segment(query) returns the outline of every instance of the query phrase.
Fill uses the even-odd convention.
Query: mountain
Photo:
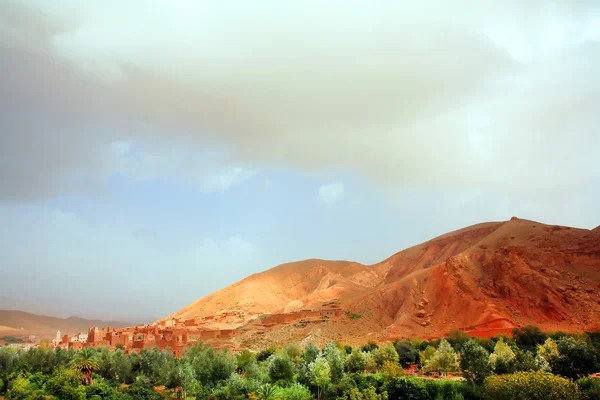
[[[63,333],[68,333],[87,332],[89,327],[94,326],[101,326],[122,327],[132,325],[131,323],[112,321],[106,321],[86,319],[75,317],[71,317],[65,319],[28,313],[20,311],[10,310],[0,310],[0,337],[7,335],[12,336],[36,335],[42,337],[54,337],[58,329]]]
[[[545,328],[577,331],[600,328],[600,229],[589,230],[543,224],[513,217],[510,221],[484,223],[451,232],[400,252],[379,263],[370,266],[344,261],[309,260],[285,264],[254,275],[200,299],[170,316],[186,319],[226,313],[253,316],[264,313],[289,313],[297,310],[327,308],[333,300],[348,316],[335,323],[316,325],[293,331],[285,323],[260,333],[264,343],[271,341],[322,339],[354,341],[410,336],[439,337],[454,329],[462,329],[476,335],[485,336],[508,332],[515,326],[534,324]],[[256,332],[249,323],[239,334],[239,340],[245,344]]]

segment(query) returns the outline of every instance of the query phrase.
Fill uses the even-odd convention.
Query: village
[[[343,311],[335,301],[323,304],[324,308],[317,310],[308,309],[287,313],[249,315],[241,311],[226,311],[219,314],[188,319],[174,318],[159,321],[151,324],[120,328],[102,327],[90,327],[87,333],[67,334],[63,335],[58,331],[56,337],[52,342],[53,348],[71,349],[78,350],[88,347],[107,347],[111,349],[122,349],[128,354],[135,352],[139,353],[143,349],[157,348],[161,350],[169,349],[174,353],[175,357],[180,358],[188,347],[200,342],[218,349],[225,347],[231,352],[236,353],[244,350],[248,347],[238,343],[233,338],[239,334],[250,331],[257,335],[263,334],[268,330],[281,325],[294,325],[300,328],[305,327],[309,324],[324,323],[339,319],[345,315]]]

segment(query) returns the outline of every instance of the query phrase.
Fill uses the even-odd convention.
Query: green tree
[[[256,364],[256,356],[251,352],[247,350],[243,350],[242,352],[236,355],[237,372],[241,373],[246,372],[246,371],[250,365],[255,364]]]
[[[316,360],[318,356],[319,356],[321,352],[319,348],[310,342],[306,347],[303,353],[303,359],[305,363],[309,364]]]
[[[390,361],[396,363],[399,361],[399,356],[392,343],[379,347],[372,352],[374,359],[378,366],[383,365],[386,361]]]
[[[169,376],[168,387],[175,388],[181,390],[182,398],[186,398],[188,394],[190,394],[195,387],[197,383],[194,372],[193,368],[189,364],[185,363],[180,363],[173,368],[172,368]]]
[[[298,361],[302,355],[303,351],[301,347],[296,343],[291,343],[287,345],[286,345],[284,349],[285,352],[290,359],[294,362]]]
[[[422,351],[421,351],[419,356],[420,362],[421,367],[423,367],[428,363],[430,359],[432,359],[436,352],[436,349],[432,346],[428,346]]]
[[[349,373],[364,372],[367,365],[367,359],[366,354],[359,349],[355,347],[352,352],[348,357],[347,366]]]
[[[536,349],[538,345],[541,345],[547,339],[547,335],[543,333],[539,327],[530,325],[519,328],[514,328],[512,331],[513,339],[519,348],[532,351]]]
[[[44,386],[46,393],[56,397],[57,398],[63,400],[84,400],[86,397],[86,392],[87,388],[84,383],[82,383],[76,374],[77,371],[66,369],[59,369],[53,374],[51,378],[47,380]]]
[[[494,367],[494,371],[498,374],[504,374],[514,372],[516,358],[515,354],[508,344],[503,341],[501,338],[496,344],[493,352],[490,356],[490,361]]]
[[[90,348],[84,348],[75,355],[71,365],[74,370],[81,374],[82,384],[88,386],[92,384],[92,372],[99,369],[98,361],[98,357],[94,349]]]
[[[288,382],[292,380],[294,373],[292,363],[289,357],[284,353],[276,353],[271,356],[268,361],[267,371],[270,378],[273,382]]]
[[[473,385],[481,385],[487,376],[491,375],[493,368],[492,364],[489,359],[489,353],[480,345],[475,340],[471,339],[463,344],[461,352],[460,366],[464,378]]]
[[[569,336],[565,336],[556,342],[558,350],[558,356],[550,357],[549,362],[553,373],[574,379],[584,376],[596,371],[596,361],[593,349],[585,340]]]
[[[28,395],[32,393],[32,389],[31,384],[27,378],[21,375],[18,375],[8,383],[8,389],[7,394],[9,399],[25,399]]]
[[[340,381],[344,375],[345,363],[344,364],[345,359],[342,355],[338,347],[333,343],[328,343],[324,349],[323,354],[328,363],[330,367],[331,373],[331,379],[332,383],[336,383]]]
[[[361,350],[364,352],[370,352],[378,348],[379,346],[373,341],[369,341],[369,342],[361,347]]]
[[[403,367],[407,367],[408,365],[417,363],[419,359],[419,353],[415,346],[414,346],[412,342],[408,341],[403,341],[401,342],[395,342],[394,346],[398,354],[400,363]]]
[[[462,348],[462,345],[467,342],[470,338],[468,334],[467,335],[464,331],[458,330],[454,330],[448,334],[447,340],[456,351],[460,352]]]
[[[373,354],[372,352],[363,352],[365,356],[366,361],[366,365],[365,370],[370,373],[373,373],[377,371],[377,364],[374,359]]]
[[[106,379],[115,379],[117,376],[117,365],[115,361],[115,353],[108,348],[104,347],[98,353],[98,373]]]
[[[85,390],[86,399],[114,400],[120,400],[119,393],[112,387],[105,382],[95,381],[91,386],[87,386]]]
[[[531,351],[527,351],[519,350],[516,354],[516,369],[519,371],[528,372],[526,371],[532,372],[540,370],[540,365],[536,359],[536,355]]]
[[[436,371],[445,372],[456,371],[458,366],[457,356],[456,353],[447,340],[442,339],[439,344],[437,349],[433,355],[426,363],[424,367],[425,371]]]
[[[125,392],[131,400],[163,400],[162,396],[157,393],[154,389],[149,379],[142,376],[137,379],[135,383],[130,386]]]
[[[130,384],[136,379],[133,373],[133,369],[132,360],[131,356],[126,355],[122,349],[118,349],[114,351],[113,360],[115,364],[115,378],[119,383]]]
[[[331,382],[331,369],[328,360],[321,356],[311,363],[309,368],[311,373],[313,383],[318,389],[317,397],[320,399],[323,392],[328,386]]]
[[[582,394],[587,395],[586,400],[600,400],[600,379],[597,379],[589,377],[585,377],[580,379],[576,382]]]

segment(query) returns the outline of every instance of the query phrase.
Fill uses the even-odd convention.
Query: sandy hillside
[[[186,318],[218,314],[224,311],[238,311],[250,314],[291,312],[296,310],[323,308],[328,301],[337,300],[343,311],[356,316],[323,326],[292,330],[288,325],[273,328],[264,334],[262,341],[300,341],[308,337],[352,341],[409,336],[436,337],[459,328],[483,336],[506,332],[518,325],[535,324],[547,329],[575,330],[600,329],[600,229],[590,230],[548,225],[513,217],[510,221],[479,224],[446,234],[400,252],[377,264],[369,266],[343,261],[309,260],[281,265],[250,277],[196,301],[172,316]],[[244,335],[252,337],[252,329],[247,329]]]

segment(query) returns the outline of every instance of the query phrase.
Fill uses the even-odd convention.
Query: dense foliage
[[[199,344],[189,348],[180,360],[169,351],[143,349],[139,354],[104,348],[87,348],[78,352],[37,348],[26,350],[0,347],[0,398],[34,400],[168,399],[173,398],[228,400],[243,399],[266,400],[302,400],[325,399],[339,400],[454,399],[580,399],[600,400],[600,381],[587,376],[599,370],[600,333],[570,335],[562,333],[544,333],[534,327],[524,327],[514,331],[513,338],[502,336],[486,339],[470,338],[462,332],[451,332],[446,339],[431,341],[413,339],[384,344],[368,343],[360,347],[344,346],[330,342],[322,348],[310,344],[304,348],[292,343],[281,348],[272,347],[257,353],[246,351],[236,354]],[[407,374],[418,364],[425,373],[441,377],[435,380]]]

